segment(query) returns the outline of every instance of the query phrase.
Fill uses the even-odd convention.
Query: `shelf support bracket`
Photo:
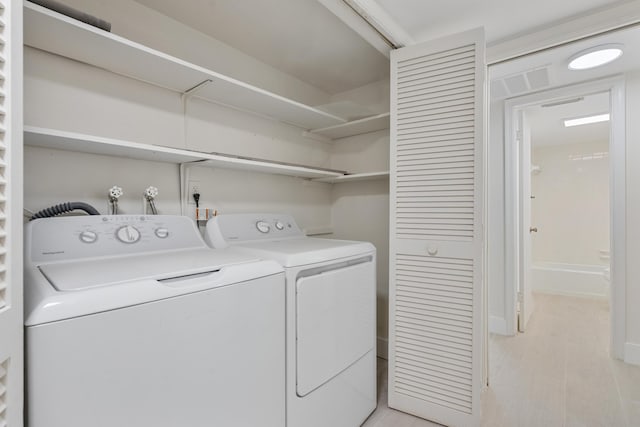
[[[192,87],[188,89],[183,92],[183,96],[192,96],[196,94],[199,90],[211,83],[213,83],[213,79],[207,79],[203,81]]]
[[[187,102],[190,97],[195,95],[199,90],[212,83],[213,83],[213,79],[207,79],[186,90],[181,94],[181,98],[183,117],[183,138],[185,146],[187,145],[188,134],[187,115]]]

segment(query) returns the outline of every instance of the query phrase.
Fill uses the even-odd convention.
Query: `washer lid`
[[[181,277],[218,270],[224,266],[254,261],[257,259],[233,251],[204,249],[189,249],[185,250],[156,252],[149,254],[120,256],[95,259],[47,264],[37,267],[57,291],[79,291],[100,287],[142,280],[163,280]]]
[[[350,257],[375,252],[375,248],[372,244],[367,242],[351,241],[317,238],[302,237],[292,239],[235,243],[230,246],[240,248],[260,258],[274,260],[286,267],[294,267]]]

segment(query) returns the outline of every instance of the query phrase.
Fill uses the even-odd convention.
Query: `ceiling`
[[[493,102],[554,88],[563,87],[625,73],[640,70],[640,25],[583,40],[488,67],[491,90],[491,98]],[[609,140],[609,122],[598,123],[568,128],[564,128],[562,120],[609,112],[609,94],[585,96],[583,101],[551,107],[542,108],[538,106],[527,109],[527,114],[532,128],[532,142],[534,146],[570,143],[578,141],[590,142],[600,140]],[[619,59],[603,66],[584,71],[572,71],[568,69],[569,58],[579,52],[592,47],[609,43],[622,44],[624,53]],[[533,88],[527,87],[529,83],[528,77],[535,70],[536,74],[542,70],[546,76],[546,83]],[[507,81],[527,81],[525,86],[512,85],[511,89],[523,89],[517,93],[509,93]],[[536,82],[541,82],[545,79],[537,78]]]
[[[640,25],[586,39],[505,62],[489,67],[489,76],[491,83],[490,92],[493,100],[517,96],[537,90],[542,90],[554,87],[568,85],[640,69]],[[595,46],[614,43],[623,45],[624,54],[617,60],[604,66],[582,71],[573,71],[568,69],[569,59],[577,53]],[[527,77],[533,70],[537,72],[543,70],[546,75],[546,83],[541,79],[537,79],[538,84],[531,91]],[[518,83],[523,77],[526,81],[524,85]],[[515,82],[510,89],[510,81]]]
[[[217,39],[285,73],[333,95],[389,78],[389,62],[387,57],[367,42],[356,32],[324,5],[332,2],[342,4],[342,0],[190,0],[187,4],[173,0],[135,0],[140,3]],[[589,11],[628,2],[617,0],[452,0],[435,2],[431,0],[366,0],[383,8],[385,13],[418,41],[484,25],[489,43],[514,34],[530,31],[545,24]],[[516,93],[506,90],[504,84],[492,84],[492,99],[502,99],[532,90],[572,83],[577,76],[567,70],[564,61],[575,52],[596,42],[619,41],[636,48],[627,50],[622,59],[605,71],[610,74],[634,67],[640,68],[640,49],[637,45],[640,33],[633,32],[616,38],[606,35],[597,40],[589,40],[544,52],[544,55],[529,55],[520,62],[509,61],[491,69],[491,82],[516,76],[513,80],[523,91]],[[601,77],[602,70],[580,72],[582,80]]]
[[[373,47],[316,0],[275,0],[263,1],[231,0],[189,0],[187,8],[184,2],[172,0],[136,0],[137,2],[179,21],[229,45],[277,69],[295,77],[332,95],[384,79],[389,77],[389,60]]]
[[[582,97],[583,99],[579,101],[561,105],[544,107],[538,106],[528,108],[525,112],[531,131],[531,142],[533,147],[567,144],[585,142],[608,141],[609,137],[610,122],[603,122],[566,128],[563,123],[564,119],[569,119],[605,113],[609,112],[609,93],[601,93]]]
[[[423,41],[474,28],[484,26],[488,43],[494,42],[515,34],[531,31],[545,24],[573,16],[590,10],[627,2],[618,0],[519,0],[449,0],[445,1],[425,0],[375,0],[403,28],[417,41]]]

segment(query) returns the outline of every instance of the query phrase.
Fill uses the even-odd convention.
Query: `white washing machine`
[[[214,250],[207,247],[192,221],[185,217],[159,216],[78,216],[34,220],[26,227],[25,290],[27,397],[27,414],[29,427],[199,427],[222,426],[250,427],[263,426],[282,427],[285,423],[285,290],[283,268],[273,261],[262,261],[234,250]]]
[[[375,247],[371,243],[306,237],[290,215],[258,214],[219,215],[208,222],[205,240],[212,246],[218,248],[233,248],[261,258],[275,260],[286,269],[287,337],[287,427],[355,427],[361,425],[376,407],[376,355],[375,342],[376,254]]]

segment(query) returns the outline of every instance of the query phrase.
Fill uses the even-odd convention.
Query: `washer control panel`
[[[302,237],[304,234],[291,215],[283,214],[222,214],[211,219],[207,224],[206,239],[210,242],[218,242],[223,241],[229,243],[234,242],[256,240],[270,240],[293,237]]]
[[[260,220],[256,222],[256,227],[258,231],[264,234],[269,233],[271,230],[271,226],[268,221]]]
[[[27,243],[31,245],[30,252],[32,260],[50,261],[78,259],[92,257],[142,253],[161,250],[207,247],[194,223],[188,217],[163,215],[110,215],[108,216],[78,216],[38,219],[29,223],[26,228]]]

